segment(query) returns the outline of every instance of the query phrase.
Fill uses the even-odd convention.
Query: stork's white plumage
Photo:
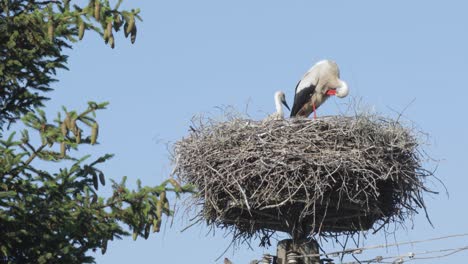
[[[280,91],[276,91],[274,97],[276,112],[268,116],[264,121],[277,120],[285,119],[284,118],[284,113],[282,105],[283,104],[289,111],[290,109],[286,101],[284,92]]]
[[[314,118],[316,117],[315,110],[327,99],[331,96],[335,95],[340,98],[344,98],[348,95],[349,91],[347,84],[340,79],[340,74],[338,66],[334,61],[328,60],[318,61],[311,69],[310,68],[304,76],[298,83],[295,90],[295,95],[293,107],[291,113],[291,117],[298,116],[308,117],[314,111]]]

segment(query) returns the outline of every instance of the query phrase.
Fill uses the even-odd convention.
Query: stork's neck
[[[281,99],[280,100],[279,96],[275,96],[275,101],[276,111],[282,118],[284,115],[284,114],[282,106]]]

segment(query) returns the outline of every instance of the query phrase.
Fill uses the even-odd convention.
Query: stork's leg
[[[314,116],[314,120],[317,118],[316,113],[316,106],[314,102],[313,104],[313,110]]]

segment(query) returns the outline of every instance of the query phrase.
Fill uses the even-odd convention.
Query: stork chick
[[[284,105],[289,111],[290,109],[286,101],[284,92],[280,91],[276,91],[274,95],[275,106],[276,108],[276,112],[268,116],[264,121],[279,120],[284,119],[284,114],[282,105]]]

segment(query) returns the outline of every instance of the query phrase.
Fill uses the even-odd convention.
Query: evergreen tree
[[[158,232],[164,215],[171,215],[167,192],[179,193],[190,191],[190,187],[179,185],[175,180],[170,179],[155,187],[142,186],[139,180],[137,190],[127,189],[125,176],[120,182],[111,181],[113,193],[111,197],[106,199],[98,195],[98,187],[106,183],[105,173],[98,166],[113,156],[105,155],[93,160],[90,155],[78,156],[77,151],[82,144],[94,145],[98,138],[98,123],[96,119],[96,112],[105,108],[107,103],[89,102],[86,109],[81,112],[64,109],[52,122],[44,113],[44,105],[58,69],[67,69],[67,56],[63,53],[89,31],[96,31],[112,49],[115,44],[114,34],[120,31],[134,43],[137,32],[135,21],[139,19],[139,10],[120,10],[121,0],[112,8],[108,0],[91,0],[87,6],[72,5],[71,1],[1,0],[0,5],[0,232],[0,262],[11,263],[91,263],[95,260],[89,255],[90,251],[100,249],[104,254],[110,240],[132,235],[134,240],[139,236],[147,238],[151,232]],[[59,163],[63,168],[53,172],[42,170],[39,161]],[[21,120],[27,128],[17,132],[11,130],[10,125]]]

